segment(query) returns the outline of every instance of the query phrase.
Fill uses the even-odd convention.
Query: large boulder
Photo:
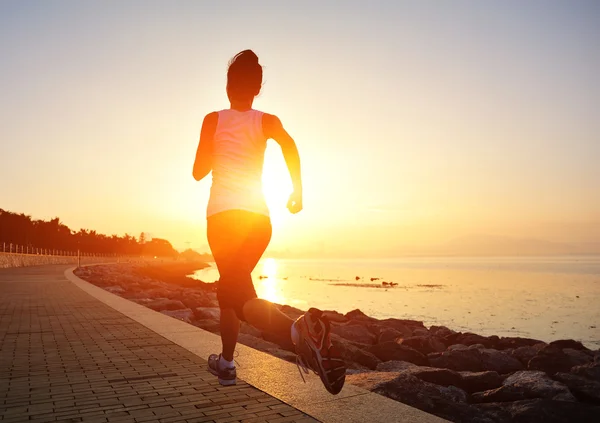
[[[495,420],[485,418],[486,413],[467,403],[467,394],[462,390],[454,386],[445,387],[424,381],[407,372],[373,372],[346,376],[346,382],[363,388],[427,412],[452,421],[461,422],[495,423]]]
[[[584,365],[575,366],[571,369],[571,373],[580,376],[584,377],[588,379],[593,380],[600,383],[600,362],[594,362]]]
[[[596,381],[580,376],[569,373],[555,373],[554,379],[566,385],[575,396],[581,401],[587,402],[600,405],[600,382]]]
[[[454,338],[454,343],[469,346],[478,344],[482,345],[486,348],[494,348],[498,340],[498,336],[486,337],[472,333],[463,333]]]
[[[190,309],[181,309],[179,310],[161,310],[161,313],[185,322],[187,323],[191,323],[194,316],[194,312]]]
[[[538,354],[540,350],[547,345],[544,343],[540,343],[532,346],[523,346],[510,350],[512,356],[516,358],[525,366],[526,366],[532,358]]]
[[[238,333],[251,335],[258,338],[262,338],[263,336],[262,332],[258,329],[252,326],[246,322],[241,322],[240,327],[240,332]]]
[[[564,348],[563,351],[573,365],[576,366],[589,364],[593,362],[593,355],[588,351],[568,348]]]
[[[501,387],[491,390],[475,393],[471,396],[474,402],[506,402],[537,398],[545,398],[566,401],[577,401],[567,387],[563,384],[553,380],[543,372],[539,371],[519,371],[508,377],[503,383]]]
[[[359,309],[355,309],[345,314],[344,317],[348,320],[352,321],[367,322],[374,322],[378,320],[369,316],[368,316],[360,310]]]
[[[419,321],[404,319],[389,318],[387,319],[377,321],[377,325],[387,328],[392,328],[397,330],[406,334],[405,336],[410,336],[415,335],[415,332],[425,335],[429,333],[423,322]],[[410,331],[410,335],[406,333],[407,330]]]
[[[430,336],[414,336],[407,338],[402,338],[397,340],[397,343],[410,347],[424,354],[435,352],[441,352],[446,350],[446,346],[438,339],[434,337]]]
[[[411,362],[420,366],[425,366],[429,364],[426,356],[410,347],[393,342],[386,342],[374,345],[366,350],[371,353],[384,362],[392,360]]]
[[[248,334],[239,334],[238,338],[238,342],[245,345],[263,352],[265,352],[274,356],[290,362],[295,363],[296,361],[296,354],[286,350],[280,348],[278,345],[253,336]]]
[[[570,339],[566,340],[558,340],[554,341],[549,344],[550,345],[563,349],[567,348],[576,350],[587,351],[591,351],[586,347],[581,343],[581,342]]]
[[[150,308],[156,311],[171,310],[175,310],[186,309],[185,305],[181,301],[164,298],[158,298],[146,303],[145,305]]]
[[[275,305],[278,309],[289,317],[295,320],[299,317],[306,313],[304,311],[294,307],[287,305]]]
[[[172,298],[177,299],[184,303],[187,307],[192,309],[200,307],[218,307],[218,302],[214,293],[206,292],[195,290],[188,289],[179,291],[177,296],[173,296]]]
[[[339,351],[343,359],[346,363],[347,367],[352,368],[356,368],[356,366],[351,364],[356,362],[359,366],[374,370],[381,362],[381,360],[371,353],[360,348],[354,345],[342,338],[334,334],[331,337],[332,343]]]
[[[533,346],[539,344],[547,344],[540,340],[533,339],[529,338],[513,337],[500,337],[496,344],[496,349],[502,350],[509,349],[516,349],[516,348]]]
[[[219,320],[220,318],[220,309],[217,307],[198,307],[194,309],[193,308],[195,318],[198,319],[208,319]]]
[[[406,335],[405,334],[395,329],[391,328],[384,328],[378,331],[376,338],[376,343],[391,342],[389,341],[395,342],[399,339]],[[380,328],[375,328],[378,329]]]
[[[353,324],[353,322],[349,322],[351,323],[341,325],[333,324],[331,326],[331,332],[345,339],[355,342],[367,345],[371,345],[375,343],[375,335],[366,327],[362,324]]]
[[[444,326],[431,326],[429,329],[429,333],[433,336],[437,337],[438,338],[442,338],[446,337],[450,335],[457,334],[457,332],[448,328]]]
[[[582,358],[579,354],[574,354],[568,351],[566,352],[555,345],[547,345],[538,352],[529,362],[527,366],[528,370],[541,370],[551,375],[560,372],[569,372],[572,367],[579,365],[585,364],[590,361],[584,362]]]
[[[504,379],[499,373],[494,371],[472,372],[463,371],[459,373],[461,377],[461,383],[459,387],[469,393],[471,393],[489,390],[497,388],[501,386]]]
[[[533,399],[521,401],[497,403],[481,404],[474,406],[483,413],[492,418],[494,422],[541,423],[562,423],[566,422],[589,423],[598,423],[600,420],[600,407],[587,404],[565,401],[558,401],[546,399]]]
[[[506,353],[491,349],[470,348],[465,350],[456,350],[446,351],[436,356],[429,356],[430,365],[434,367],[446,368],[458,371],[470,371],[474,372],[489,371],[495,371],[501,374],[505,374],[521,370],[525,367],[519,361]]]
[[[404,361],[392,360],[385,362],[380,362],[375,369],[379,372],[398,372],[415,368],[421,368],[415,364]]]

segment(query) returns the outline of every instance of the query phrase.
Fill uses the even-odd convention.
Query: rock
[[[217,321],[210,319],[203,319],[199,320],[193,320],[192,323],[195,326],[213,333],[220,334],[220,325],[219,321]]]
[[[554,379],[565,384],[576,397],[581,401],[587,402],[600,405],[600,382],[596,381],[580,376],[568,373],[555,373]]]
[[[295,363],[296,361],[296,354],[282,349],[276,344],[269,342],[251,335],[245,334],[240,334],[238,337],[238,342],[250,347],[256,349],[260,351],[266,352],[274,356],[290,362]]]
[[[427,354],[433,352],[441,352],[446,350],[446,346],[440,341],[437,338],[429,336],[415,336],[408,338],[402,338],[397,341],[399,344],[408,346],[424,354]]]
[[[370,331],[364,325],[358,324],[354,324],[352,322],[343,325],[331,324],[331,332],[340,336],[345,339],[355,342],[362,343],[362,344],[371,345],[375,343],[375,335]]]
[[[537,398],[544,398],[576,401],[567,387],[563,384],[553,380],[541,371],[519,371],[505,379],[501,387],[495,389],[472,394],[472,400],[475,402],[503,402],[514,401]]]
[[[220,320],[220,309],[217,307],[198,307],[193,310],[195,318],[200,320],[205,319]]]
[[[564,401],[557,401],[545,399],[533,399],[508,403],[500,403],[480,404],[473,407],[475,407],[495,422],[540,423],[562,423],[566,422],[589,423],[598,423],[600,420],[600,407],[587,404]]]
[[[526,367],[528,363],[537,353],[548,344],[543,343],[539,343],[532,346],[524,346],[516,348],[511,351],[511,355],[516,358]]]
[[[173,300],[166,298],[159,298],[147,303],[146,306],[156,311],[171,310],[175,310],[186,309],[185,305],[181,301]]]
[[[449,351],[460,350],[465,350],[469,349],[469,347],[465,345],[461,344],[454,344],[447,347],[448,352]]]
[[[382,327],[391,328],[395,329],[401,332],[406,333],[406,336],[410,336],[415,335],[415,331],[422,330],[424,335],[428,335],[429,333],[423,323],[424,322],[411,320],[390,318],[378,321],[377,320],[377,324]]]
[[[477,334],[471,333],[464,333],[454,338],[455,343],[469,346],[477,344],[484,345],[485,348],[494,348],[496,343],[497,343],[498,337],[485,337]]]
[[[299,317],[305,313],[304,311],[294,307],[287,305],[276,305],[279,310],[294,320],[295,320]]]
[[[513,337],[500,337],[496,344],[496,349],[500,350],[520,348],[521,347],[528,347],[533,346],[538,344],[542,344],[546,345],[546,343],[542,341],[534,339],[529,338]]]
[[[427,412],[452,421],[467,422],[490,423],[495,421],[484,417],[486,413],[467,403],[467,394],[459,388],[453,386],[447,387],[440,386],[421,380],[415,376],[406,372],[373,372],[369,373],[350,375],[346,377],[346,382],[363,388]]]
[[[420,368],[415,364],[403,361],[392,360],[385,362],[381,362],[377,365],[376,370],[380,372],[386,371],[391,372],[397,372],[407,370],[414,368]]]
[[[355,309],[345,314],[344,317],[349,320],[353,320],[365,322],[373,322],[377,320],[369,316],[368,316],[358,309]]]
[[[336,311],[332,310],[324,310],[323,312],[323,316],[327,318],[330,322],[345,323],[349,321],[344,315]]]
[[[386,342],[370,346],[367,351],[373,354],[383,362],[393,360],[410,362],[421,366],[425,366],[429,364],[426,356],[419,352],[411,348],[404,345],[401,345],[395,342]]]
[[[495,371],[501,374],[509,373],[523,369],[523,365],[516,359],[506,353],[491,349],[470,349],[464,350],[445,351],[438,357],[428,357],[432,367],[446,368],[458,371],[470,371],[475,372],[488,371]]]
[[[568,339],[570,340],[558,340],[554,341],[549,344],[550,345],[563,349],[567,348],[576,350],[587,351],[591,351],[586,347],[581,343],[582,342]]]
[[[462,384],[462,378],[459,373],[448,369],[443,369],[428,367],[415,367],[407,369],[404,371],[418,378],[423,381],[446,387],[451,386],[460,387]]]
[[[376,343],[380,343],[392,341],[392,342],[396,342],[398,339],[404,337],[403,333],[395,329],[389,328],[384,328],[384,329],[380,331],[376,338]]]
[[[215,294],[206,292],[196,291],[198,292],[191,292],[183,293],[178,299],[183,303],[189,308],[194,309],[200,307],[218,307],[218,302]]]
[[[429,333],[433,336],[440,338],[443,338],[450,335],[457,334],[457,332],[450,329],[444,326],[431,326],[429,329]]]
[[[161,310],[161,313],[185,322],[187,323],[191,323],[194,316],[194,312],[190,309],[181,309],[179,310]]]
[[[126,291],[125,290],[124,288],[118,285],[112,285],[114,286],[110,286],[104,287],[105,290],[114,294],[118,294],[117,295],[121,294]]]
[[[547,345],[539,351],[537,355],[530,359],[527,368],[530,370],[541,370],[551,375],[560,372],[569,372],[572,367],[579,365],[586,364],[582,360],[581,356],[564,351],[555,345]]]
[[[292,342],[291,337],[286,334],[284,335],[278,333],[274,333],[263,331],[261,333],[263,339],[270,342],[277,344],[281,348],[291,352],[295,352],[296,350],[295,346]]]
[[[568,348],[564,348],[563,351],[567,356],[569,360],[574,366],[585,365],[593,362],[593,356],[588,353],[590,352],[583,350],[579,350]]]
[[[468,346],[467,349],[486,349],[485,345],[481,344],[475,344]]]
[[[428,337],[429,335],[429,333],[427,329],[423,327],[424,328],[415,328],[412,333],[412,336],[415,337]]]
[[[459,372],[462,380],[459,387],[469,393],[471,393],[489,390],[497,388],[501,386],[504,378],[495,371],[473,372],[463,372]]]
[[[241,322],[240,329],[240,333],[245,334],[247,334],[255,337],[260,338],[262,337],[262,333],[261,331],[245,322]]]
[[[589,364],[584,365],[576,366],[571,369],[571,373],[580,376],[584,377],[588,379],[593,380],[600,383],[600,362],[594,362]]]
[[[371,353],[363,350],[353,345],[337,335],[333,334],[331,337],[332,342],[339,350],[343,360],[346,362],[347,366],[352,363],[356,363],[364,367],[374,370],[381,362],[381,360]]]

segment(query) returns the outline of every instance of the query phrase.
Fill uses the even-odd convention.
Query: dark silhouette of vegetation
[[[40,250],[75,252],[79,249],[83,253],[129,255],[145,255],[167,257],[177,257],[179,254],[167,240],[155,238],[148,241],[145,234],[141,233],[139,242],[135,237],[128,234],[121,236],[114,235],[110,236],[98,233],[94,230],[82,229],[76,232],[65,225],[56,217],[48,221],[32,219],[29,215],[7,211],[0,208],[0,251],[5,244],[8,252],[9,245],[13,244],[12,252],[16,252],[16,246],[30,252]]]

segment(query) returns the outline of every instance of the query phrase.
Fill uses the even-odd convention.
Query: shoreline
[[[490,422],[511,421],[521,413],[530,413],[550,407],[558,417],[562,414],[579,416],[579,421],[600,421],[600,350],[593,351],[575,340],[557,340],[549,343],[529,338],[489,336],[458,332],[443,326],[426,326],[420,321],[394,318],[374,319],[357,309],[344,314],[331,310],[325,311],[332,323],[332,341],[338,346],[347,365],[347,383],[359,386],[452,421],[461,422],[473,421]],[[108,291],[157,311],[214,333],[219,333],[219,312],[214,283],[205,283],[186,277],[194,271],[210,265],[199,262],[154,263],[104,265],[80,268],[75,273],[80,277]],[[288,361],[295,362],[294,348],[289,339],[280,339],[242,323],[238,342]],[[294,319],[304,312],[299,309],[285,305],[277,305],[280,310]],[[511,418],[507,412],[512,406],[515,410]]]

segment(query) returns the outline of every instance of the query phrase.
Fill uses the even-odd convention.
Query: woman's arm
[[[195,180],[199,181],[209,174],[212,169],[213,140],[218,120],[218,112],[213,112],[205,116],[202,126],[199,143],[193,168],[193,176]]]
[[[301,169],[299,153],[295,142],[283,127],[282,123],[278,117],[274,115],[265,114],[263,117],[263,131],[265,136],[274,140],[280,145],[292,182],[294,191],[290,197],[288,204],[288,208],[293,213],[299,212],[302,208],[302,186]]]

